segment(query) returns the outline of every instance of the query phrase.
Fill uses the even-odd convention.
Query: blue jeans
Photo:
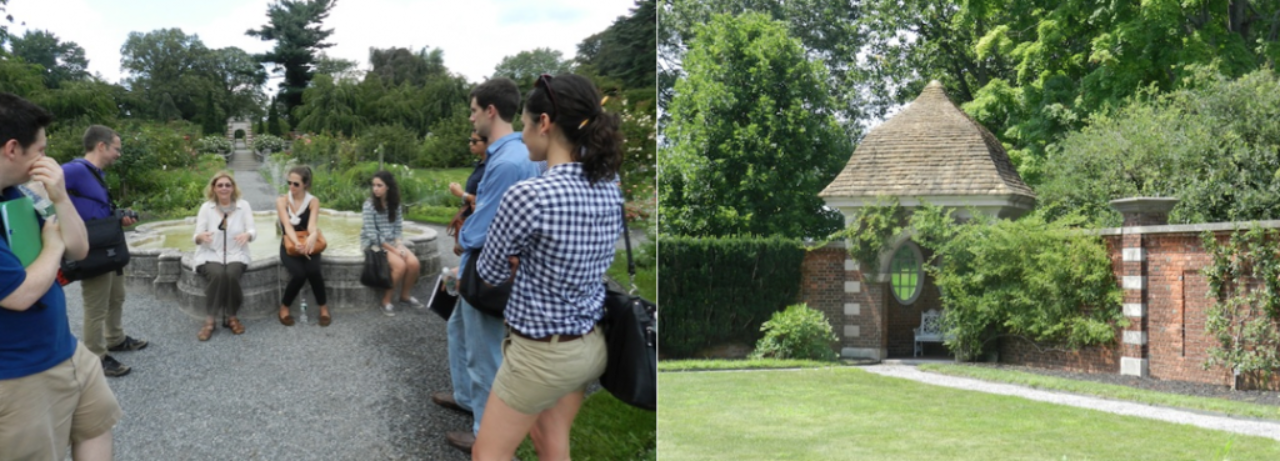
[[[459,297],[459,304],[448,321],[448,338],[450,370],[455,400],[461,405],[472,410],[474,416],[473,433],[478,434],[484,411],[494,379],[502,361],[501,345],[506,333],[503,320],[480,312]]]

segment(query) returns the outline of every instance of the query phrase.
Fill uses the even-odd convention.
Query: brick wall
[[[1001,362],[1084,372],[1121,373],[1122,361],[1143,361],[1145,377],[1230,386],[1233,379],[1229,370],[1217,366],[1206,370],[1203,366],[1216,340],[1205,332],[1206,312],[1214,301],[1207,297],[1208,285],[1200,270],[1211,262],[1199,238],[1205,228],[1214,231],[1225,242],[1234,227],[1233,223],[1195,226],[1152,226],[1150,220],[1134,220],[1140,227],[1103,231],[1118,286],[1122,287],[1130,326],[1117,332],[1117,343],[1103,347],[1093,347],[1075,351],[1054,349],[1015,338],[1002,338],[997,345]],[[851,271],[846,250],[838,244],[810,252],[804,262],[802,300],[826,313],[843,348],[886,349],[890,357],[911,357],[913,337],[911,329],[918,326],[921,311],[940,307],[939,292],[931,278],[926,278],[921,297],[909,307],[899,304],[889,291],[888,283],[865,277],[860,266]],[[1125,277],[1140,277],[1141,289],[1125,288]],[[1244,376],[1239,383],[1242,387],[1260,387],[1258,380]],[[925,351],[930,354],[943,352],[935,344]],[[1280,381],[1263,386],[1280,390]],[[1280,227],[1280,222],[1268,222],[1267,226]],[[1128,259],[1124,254],[1126,247],[1131,251]]]

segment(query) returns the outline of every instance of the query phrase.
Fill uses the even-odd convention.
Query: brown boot
[[[454,398],[452,392],[448,391],[440,391],[432,394],[431,397],[432,402],[442,407],[469,415],[473,415],[471,411],[461,406]]]
[[[474,435],[470,431],[464,432],[450,431],[446,433],[446,439],[449,444],[469,454],[472,452],[472,448],[476,440]]]

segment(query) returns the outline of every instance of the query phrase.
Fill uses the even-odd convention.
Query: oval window
[[[910,304],[914,302],[920,293],[923,280],[921,256],[918,250],[910,242],[901,246],[894,255],[891,266],[891,288],[896,299],[903,304]]]

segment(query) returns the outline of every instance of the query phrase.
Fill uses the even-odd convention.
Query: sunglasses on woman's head
[[[534,85],[537,86],[542,86],[546,92],[553,106],[553,116],[558,113],[558,105],[553,91],[550,86],[553,76],[546,74],[542,74]]]

